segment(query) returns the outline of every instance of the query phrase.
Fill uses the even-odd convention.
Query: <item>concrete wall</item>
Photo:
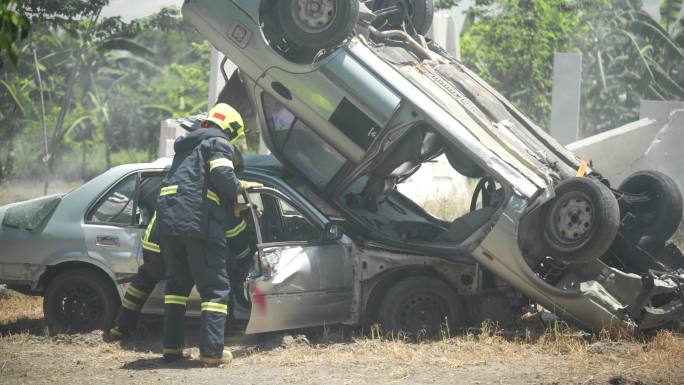
[[[642,156],[636,159],[626,166],[625,170],[617,176],[617,180],[622,180],[634,171],[647,169],[660,171],[672,177],[678,184],[681,191],[684,191],[684,109],[679,109],[670,113],[668,121],[664,127],[660,129]]]
[[[684,109],[684,102],[676,101],[661,101],[643,100],[640,104],[640,119],[646,118],[655,119],[657,127],[663,127],[666,123],[667,125],[671,112],[680,109]]]
[[[595,169],[611,180],[623,173],[627,166],[632,163],[646,151],[655,137],[660,127],[656,125],[654,119],[644,119],[589,137],[567,145],[570,150],[584,160],[591,161]]]

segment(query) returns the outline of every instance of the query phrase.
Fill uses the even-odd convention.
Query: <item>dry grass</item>
[[[475,185],[474,180],[468,180],[461,184],[453,184],[431,193],[424,197],[414,197],[415,202],[421,206],[425,210],[432,215],[438,218],[449,221],[467,214],[470,210],[471,199]]]
[[[506,333],[491,322],[486,322],[478,329],[471,329],[455,337],[446,329],[438,340],[421,338],[416,343],[402,336],[385,335],[377,327],[366,333],[344,328],[324,328],[308,336],[287,337],[290,342],[282,343],[283,337],[275,343],[245,343],[244,338],[228,344],[237,356],[230,369],[235,373],[260,373],[261,378],[277,378],[280,382],[303,383],[336,382],[332,379],[345,379],[341,383],[371,383],[386,382],[421,383],[429,382],[444,383],[517,383],[522,376],[535,383],[681,383],[684,373],[681,359],[684,355],[684,335],[663,331],[649,337],[638,338],[622,333],[607,332],[591,337],[562,323],[535,329],[533,325],[525,332],[514,335]],[[18,359],[9,363],[20,367],[5,369],[12,377],[22,372],[27,362],[35,366],[37,372],[58,372],[64,384],[82,373],[76,370],[84,366],[100,381],[113,383],[128,378],[127,369],[133,370],[143,383],[157,383],[161,372],[169,369],[174,383],[183,381],[175,376],[178,368],[167,368],[158,358],[158,336],[122,345],[102,342],[101,334],[50,337],[29,329],[19,329],[31,320],[39,322],[42,317],[40,299],[14,293],[0,300],[0,347],[0,355]],[[210,383],[212,372],[200,372]],[[141,373],[143,369],[154,369],[148,377]],[[65,361],[54,360],[55,356],[69,357]],[[252,383],[269,383],[253,379]],[[8,325],[14,330],[7,332]]]
[[[0,299],[0,325],[5,325],[16,322],[22,319],[40,319],[43,317],[42,308],[42,297],[35,297],[23,295],[13,291],[10,291],[7,297]]]
[[[664,383],[679,383],[684,373],[681,357],[684,352],[684,336],[668,331],[661,332],[650,338],[641,340],[627,337],[618,339],[611,337],[609,332],[588,340],[584,334],[572,329],[564,330],[562,334],[556,334],[552,328],[534,338],[525,337],[507,338],[485,322],[479,331],[455,337],[413,342],[400,338],[370,336],[342,337],[341,342],[317,344],[295,344],[286,348],[287,354],[262,353],[257,350],[236,362],[238,366],[266,365],[284,367],[325,367],[341,362],[352,363],[357,370],[370,374],[382,375],[391,380],[397,380],[412,377],[419,368],[432,368],[436,374],[477,367],[481,381],[487,382],[488,370],[497,370],[502,366],[532,373],[542,371],[540,379],[547,377],[552,380],[560,375],[569,381],[568,373],[578,374],[571,379],[584,383],[604,383],[618,379],[617,383],[647,381],[655,380]]]
[[[44,195],[44,184],[40,181],[11,181],[0,184],[0,205],[7,204],[39,197]],[[51,181],[49,185],[48,194],[63,193],[68,192],[79,186],[83,183],[81,182]]]

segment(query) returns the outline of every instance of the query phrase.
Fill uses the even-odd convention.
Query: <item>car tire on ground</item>
[[[452,288],[437,278],[424,276],[414,276],[402,280],[392,286],[381,302],[378,319],[384,332],[398,333],[404,331],[415,337],[425,333],[429,336],[436,336],[446,324],[451,328],[463,326],[463,311],[462,306],[458,300],[458,295]]]
[[[310,0],[277,0],[276,3],[279,20],[279,27],[282,31],[283,36],[292,44],[296,46],[316,51],[336,46],[350,36],[358,20],[359,14],[359,0],[323,0],[315,3]]]
[[[104,274],[91,269],[83,268],[65,270],[51,280],[44,295],[43,308],[47,324],[51,333],[74,332],[87,332],[98,329],[105,330],[112,326],[120,305],[120,299],[114,287]]]
[[[606,252],[612,244],[617,234],[620,222],[620,216],[618,202],[610,189],[594,178],[582,177],[563,180],[555,188],[556,197],[545,204],[542,210],[542,233],[548,255],[569,263],[584,263],[592,261],[598,258]]]
[[[643,236],[647,236],[661,242],[667,241],[679,227],[682,219],[683,202],[682,195],[675,181],[667,175],[657,171],[640,171],[632,174],[621,183],[618,189],[623,192],[633,194],[646,194],[654,198],[648,203],[637,208],[638,212],[633,213],[637,216],[638,224],[627,231],[625,235],[634,242],[639,242]]]
[[[432,25],[434,14],[434,0],[377,0],[371,5],[374,11],[390,7],[398,4],[405,3],[408,7],[408,14],[417,33],[423,35],[428,32]],[[382,20],[383,26],[377,25],[383,29],[399,29],[404,21],[403,15],[394,15],[387,19]]]

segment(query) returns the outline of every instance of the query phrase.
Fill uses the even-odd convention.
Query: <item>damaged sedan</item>
[[[397,251],[451,263],[463,260],[473,260],[480,273],[453,279],[450,269],[408,269],[386,280],[376,272],[401,262],[393,255],[373,256],[352,252],[354,287],[349,311],[352,324],[375,312],[393,308],[405,318],[419,319],[431,306],[416,306],[417,300],[387,302],[375,292],[407,294],[420,287],[443,284],[461,306],[436,315],[463,320],[467,312],[469,292],[460,286],[489,276],[502,279],[535,302],[575,324],[593,330],[619,325],[650,329],[681,321],[684,314],[683,300],[684,264],[680,250],[667,242],[682,220],[682,196],[672,179],[658,172],[637,172],[615,188],[592,166],[580,160],[527,118],[493,88],[424,35],[432,19],[433,1],[282,0],[232,1],[187,0],[182,8],[185,19],[240,69],[230,79],[219,100],[233,104],[244,114],[253,113],[270,150],[288,169],[295,170],[305,183],[296,188],[319,207],[336,211],[345,221],[344,228],[361,248]],[[471,187],[468,210],[452,217],[436,216],[424,203],[402,193],[401,188],[424,164],[445,157],[456,179]],[[260,297],[257,277],[249,297],[278,302],[276,298]]]

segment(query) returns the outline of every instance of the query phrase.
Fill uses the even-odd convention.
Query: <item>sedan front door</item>
[[[345,237],[338,239],[326,239],[324,225],[315,221],[281,192],[266,188],[249,193],[249,199],[253,206],[253,218],[259,218],[255,223],[259,243],[255,271],[248,284],[252,307],[246,333],[255,333],[341,323],[349,320],[352,301],[352,261],[350,257],[351,241]]]

